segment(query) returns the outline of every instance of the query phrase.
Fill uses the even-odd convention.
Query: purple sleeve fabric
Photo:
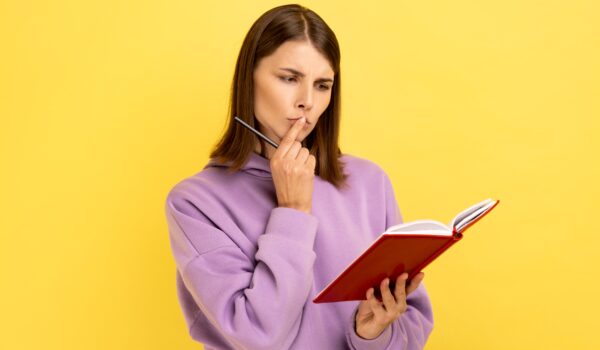
[[[313,267],[316,257],[313,248],[318,222],[314,216],[291,208],[277,207],[272,210],[264,234],[259,237],[255,260],[250,259],[217,228],[201,215],[189,216],[168,203],[166,208],[175,260],[185,285],[202,312],[235,349],[288,349],[294,340],[299,329],[303,308],[309,295],[313,279]],[[187,234],[201,235],[205,243],[201,249],[193,245]]]

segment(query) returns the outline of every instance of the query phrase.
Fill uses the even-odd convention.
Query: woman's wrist
[[[287,205],[283,204],[282,206],[280,203],[279,207],[284,207],[293,209],[304,212],[308,214],[311,214],[311,208],[309,207],[294,205]]]

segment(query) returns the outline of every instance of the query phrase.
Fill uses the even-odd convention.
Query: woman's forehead
[[[322,54],[310,43],[306,41],[287,41],[281,45],[270,55],[261,59],[268,67],[277,69],[290,68],[305,74],[325,75],[332,78],[334,73],[329,60]]]

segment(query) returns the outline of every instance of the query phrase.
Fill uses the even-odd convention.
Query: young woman
[[[298,5],[286,5],[269,10],[254,23],[244,41],[237,61],[232,90],[228,129],[211,154],[209,163],[198,173],[177,183],[168,194],[165,207],[173,253],[177,268],[178,297],[192,338],[204,344],[206,349],[422,349],[433,327],[432,308],[420,274],[406,282],[406,273],[397,278],[395,292],[390,291],[388,279],[381,281],[382,302],[375,297],[372,288],[366,291],[364,301],[315,304],[311,300],[388,227],[403,222],[390,180],[383,170],[371,161],[342,153],[338,146],[340,118],[340,54],[337,39],[325,22],[314,12]],[[233,120],[234,115],[239,117],[280,145],[276,149]]]

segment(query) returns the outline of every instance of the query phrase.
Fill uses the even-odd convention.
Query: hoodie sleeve
[[[355,323],[355,316],[358,309],[358,304],[355,309],[348,323],[346,336],[347,342],[350,348],[356,350],[381,350],[385,349],[412,350],[418,350],[423,349],[428,338],[433,328],[433,316],[431,304],[423,282],[407,298],[407,310],[383,331],[377,338],[368,340],[360,337],[356,334]],[[402,223],[402,217],[399,210],[391,183],[387,175],[384,172],[384,182],[386,206],[386,228],[397,224]]]
[[[314,216],[291,208],[277,207],[272,210],[264,233],[258,239],[258,246],[254,260],[245,255],[230,239],[227,234],[217,227],[188,200],[167,197],[166,211],[172,250],[183,281],[199,308],[232,346],[239,349],[288,349],[299,331],[302,311],[310,292],[313,276],[313,267],[316,257],[313,248],[318,222]],[[201,247],[191,242],[203,242]]]

